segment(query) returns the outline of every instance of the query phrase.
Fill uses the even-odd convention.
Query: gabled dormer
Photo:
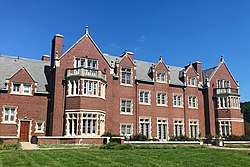
[[[35,91],[34,92],[37,83],[36,82],[28,71],[27,71],[24,67],[20,69],[15,73],[8,79],[9,92],[10,94],[21,95],[33,95]]]
[[[193,64],[190,63],[186,66],[185,67],[183,71],[183,78],[184,84],[190,87],[197,87],[199,83],[200,79],[199,73],[196,70],[193,65]]]
[[[125,51],[120,57],[122,57],[121,58],[118,65],[117,61],[116,64],[116,71],[120,81],[120,85],[127,86],[132,86],[134,83],[135,78],[136,74],[136,65],[133,58],[134,53]]]
[[[158,83],[169,83],[170,79],[170,71],[169,67],[165,64],[161,56],[160,57],[158,63],[155,65],[154,76],[153,75],[154,80]]]

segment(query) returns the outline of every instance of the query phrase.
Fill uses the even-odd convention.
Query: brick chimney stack
[[[55,35],[52,41],[52,45],[51,58],[51,65],[54,66],[54,62],[56,58],[60,58],[62,54],[63,44],[63,42],[64,36],[60,34],[55,34]]]
[[[193,65],[193,66],[199,75],[199,81],[202,82],[202,75],[201,62],[197,61],[191,64]]]

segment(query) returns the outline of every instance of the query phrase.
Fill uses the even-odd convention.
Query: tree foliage
[[[250,101],[248,102],[241,103],[240,107],[241,105],[241,111],[244,115],[244,121],[250,123]]]

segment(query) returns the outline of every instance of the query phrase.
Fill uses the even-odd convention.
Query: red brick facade
[[[207,134],[214,136],[218,134],[227,135],[244,135],[244,124],[239,105],[239,85],[232,76],[222,58],[221,62],[214,68],[202,71],[200,62],[195,62],[183,67],[167,66],[161,58],[157,64],[135,60],[132,52],[125,52],[121,57],[116,57],[102,54],[86,30],[86,34],[63,54],[63,36],[58,34],[53,38],[49,77],[47,77],[46,93],[37,92],[37,87],[39,83],[25,67],[16,72],[9,78],[0,78],[6,81],[6,88],[0,91],[0,105],[3,109],[0,113],[0,136],[19,136],[26,130],[21,127],[22,120],[30,122],[28,137],[30,142],[32,136],[60,136],[69,137],[69,142],[79,141],[80,137],[86,138],[100,137],[105,131],[113,134],[129,136],[135,134],[141,133],[149,138],[157,138],[161,140],[167,140],[171,137],[181,135],[194,138],[203,137]],[[51,142],[41,138],[41,143]],[[27,89],[31,90],[28,94],[24,94]],[[49,61],[47,56],[41,60]],[[102,141],[98,139],[98,143]],[[13,113],[15,118],[12,118]]]

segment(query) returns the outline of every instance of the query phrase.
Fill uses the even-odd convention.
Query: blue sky
[[[239,81],[241,89],[241,101],[250,101],[250,80],[249,76],[250,72],[249,58],[250,52],[250,0],[244,0],[239,1],[235,0],[160,0],[149,1],[145,0],[125,0],[127,1],[109,0],[73,0],[69,1],[63,0],[58,1],[40,0],[35,1],[27,0],[0,0],[0,54],[40,59],[43,54],[50,54],[51,48],[51,41],[55,33],[59,33],[65,36],[64,43],[64,50],[68,49],[75,42],[84,34],[85,26],[89,25],[89,32],[103,53],[119,56],[126,49],[135,53],[135,59],[156,62],[161,54],[166,64],[184,67],[190,61],[201,60],[203,69],[218,65],[221,54],[223,54],[226,62],[235,79]]]

